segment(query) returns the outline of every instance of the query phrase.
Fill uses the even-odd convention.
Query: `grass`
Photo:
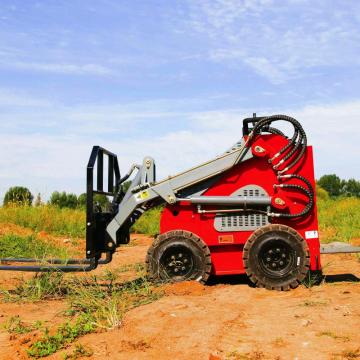
[[[349,359],[347,360],[356,359],[360,359],[360,348],[359,348],[355,350],[344,350],[339,354],[335,354],[335,359]]]
[[[124,313],[136,307],[150,303],[162,297],[162,292],[153,284],[149,282],[145,277],[141,276],[134,280],[123,283],[117,281],[118,276],[116,272],[106,271],[103,276],[67,277],[61,272],[44,273],[35,275],[35,277],[22,283],[13,291],[3,291],[3,299],[7,301],[20,302],[62,298],[68,302],[68,308],[64,315],[70,319],[54,328],[40,328],[34,325],[29,326],[23,323],[20,318],[10,318],[7,323],[7,330],[12,333],[25,334],[37,329],[40,333],[35,342],[31,343],[28,349],[28,356],[35,358],[46,357],[67,347],[83,335],[101,330],[108,330],[121,326]],[[70,359],[82,356],[80,349],[74,353],[66,356]],[[143,272],[143,269],[135,264],[134,268],[140,276]]]
[[[325,243],[326,242],[338,241],[349,242],[351,239],[360,238],[360,198],[347,198],[329,199],[331,198],[323,200],[319,199],[318,204],[319,226],[323,235],[321,241]]]
[[[329,331],[324,331],[319,333],[318,332],[317,336],[320,337],[324,336],[332,338],[335,340],[339,340],[344,342],[348,342],[350,341],[350,337],[346,336],[341,336],[336,334],[336,333]]]
[[[66,249],[58,247],[43,240],[38,238],[35,234],[26,236],[21,236],[14,234],[9,234],[0,236],[0,257],[10,257],[15,258],[28,257],[33,258],[42,259],[46,257],[51,257],[68,258],[68,253]]]
[[[30,302],[50,299],[61,298],[69,292],[64,276],[64,273],[56,271],[52,271],[54,272],[36,273],[33,277],[26,281],[21,282],[14,290],[0,290],[4,302],[17,302],[30,301]]]
[[[310,307],[324,306],[328,305],[328,302],[326,301],[318,301],[306,300],[305,302],[299,305],[299,306]]]
[[[38,231],[42,230],[53,234],[85,238],[85,210],[75,209],[58,208],[53,206],[44,205],[39,207],[20,206],[0,207],[0,222],[12,223]],[[322,236],[321,242],[341,241],[348,242],[352,239],[360,238],[360,198],[331,198],[321,193],[322,189],[318,189],[318,204],[319,225]],[[155,235],[159,233],[159,226],[162,207],[160,206],[152,209],[144,213],[133,226],[132,231],[136,233]]]
[[[144,234],[153,235],[159,234],[160,230],[160,218],[163,207],[156,207],[144,213],[133,226],[132,230],[136,233],[140,233]]]
[[[93,351],[90,349],[85,347],[81,344],[77,344],[76,343],[75,348],[72,353],[68,354],[69,353],[65,353],[63,357],[64,360],[75,360],[81,358],[87,357],[91,357],[93,355]]]
[[[18,225],[38,231],[45,231],[52,234],[69,236],[70,237],[85,237],[85,210],[75,209],[59,208],[54,206],[44,205],[39,207],[19,206],[8,206],[0,208],[0,222],[17,224]]]
[[[86,218],[85,211],[80,209],[75,209],[59,208],[55,206],[44,205],[39,207],[19,206],[12,206],[0,207],[0,222],[7,223],[11,223],[37,231],[44,231],[52,234],[64,236],[84,238],[86,234],[86,228],[85,224]],[[159,233],[159,224],[162,207],[156,207],[144,213],[132,228],[132,232],[151,235],[155,235]]]
[[[54,353],[70,344],[74,341],[81,336],[85,335],[94,331],[95,327],[92,323],[92,318],[90,314],[82,314],[73,322],[69,321],[59,326],[56,330],[54,334],[50,334],[49,330],[46,328],[44,333],[42,337],[30,346],[27,352],[29,356],[37,358],[45,357]]]
[[[40,323],[41,322],[39,322],[33,326],[25,324],[20,318],[19,316],[13,316],[8,319],[3,326],[10,334],[26,334],[31,332],[35,329],[39,327]]]

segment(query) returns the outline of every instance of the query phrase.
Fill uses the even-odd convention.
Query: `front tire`
[[[252,282],[258,287],[264,287],[270,290],[274,290],[283,291],[298,287],[300,283],[304,280],[309,270],[310,264],[309,250],[306,241],[293,229],[284,225],[272,224],[257,229],[250,237],[244,247],[243,256],[243,260],[246,272]]]
[[[149,249],[146,258],[146,265],[148,276],[152,281],[161,282],[177,282],[189,280],[195,280],[204,283],[208,280],[211,270],[211,260],[210,251],[207,245],[197,236],[190,232],[179,230],[168,232],[159,236],[154,242]]]

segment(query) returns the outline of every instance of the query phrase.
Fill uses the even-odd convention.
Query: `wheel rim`
[[[172,246],[164,251],[160,259],[160,265],[162,269],[168,278],[182,277],[186,277],[193,272],[194,268],[194,260],[192,252],[184,246],[177,245],[179,246]]]
[[[290,273],[293,269],[295,263],[295,259],[296,255],[294,250],[288,243],[281,239],[274,239],[265,243],[262,247],[259,252],[259,264],[264,273],[271,277],[279,278],[285,276]]]

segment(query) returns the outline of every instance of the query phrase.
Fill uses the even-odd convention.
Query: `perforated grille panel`
[[[260,227],[268,224],[268,218],[265,214],[251,213],[253,214],[232,213],[226,214],[216,215],[215,219],[214,224],[215,229],[220,232],[237,231],[250,231],[255,230]],[[234,192],[231,196],[269,196],[264,189],[256,185],[248,185]]]

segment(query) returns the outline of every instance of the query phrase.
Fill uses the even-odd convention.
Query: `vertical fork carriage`
[[[116,247],[115,243],[109,236],[106,231],[107,224],[113,219],[116,206],[113,201],[111,208],[104,212],[97,203],[94,206],[94,194],[100,194],[114,198],[119,194],[120,180],[120,174],[117,156],[109,151],[99,146],[94,146],[91,153],[87,167],[87,187],[86,210],[86,259],[59,259],[55,258],[49,259],[21,258],[0,258],[0,270],[40,272],[54,271],[73,272],[89,271],[93,270],[99,265],[111,262],[113,253]],[[104,167],[107,167],[107,179],[105,179]],[[96,181],[94,185],[94,171],[96,168]],[[105,258],[101,258],[104,254]]]

